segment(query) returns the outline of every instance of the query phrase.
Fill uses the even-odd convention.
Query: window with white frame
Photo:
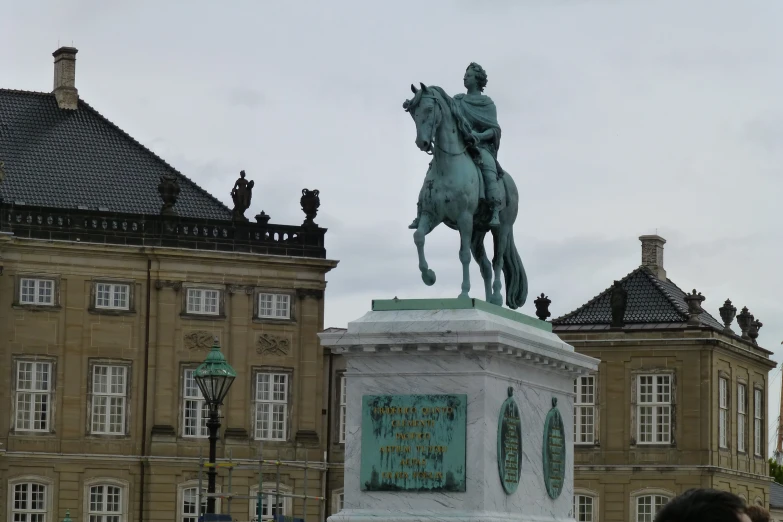
[[[574,413],[574,444],[594,444],[595,416],[595,376],[583,376],[576,379],[574,385],[575,396]]]
[[[341,489],[332,490],[331,514],[336,514],[344,509],[344,502],[345,498],[344,491],[341,487]]]
[[[339,432],[339,442],[344,443],[346,439],[346,424],[347,404],[346,381],[346,377],[342,374],[339,379],[339,424],[338,428]]]
[[[573,498],[573,518],[578,522],[596,522],[594,497],[587,495],[579,494],[575,494]]]
[[[198,487],[188,487],[183,489],[182,488],[180,511],[180,518],[181,522],[198,522],[198,518],[206,512],[207,499],[204,495],[206,492],[206,488],[202,488],[201,505],[199,510],[198,507]]]
[[[747,388],[746,384],[738,383],[737,390],[737,451],[744,452],[746,451],[746,436],[747,414]]]
[[[286,294],[258,293],[258,318],[290,319],[290,296]]]
[[[52,362],[18,360],[16,364],[15,431],[24,431],[46,432],[50,430],[51,425],[52,383]]]
[[[91,433],[96,434],[121,435],[125,433],[126,400],[127,388],[127,367],[123,366],[96,364],[93,368],[91,410]]]
[[[754,389],[754,453],[757,457],[762,455],[763,436],[763,411],[762,407],[763,403],[762,398],[762,390],[758,389]]]
[[[123,509],[122,488],[115,485],[101,484],[89,486],[89,499],[88,512],[89,522],[122,522],[124,518]]]
[[[46,522],[49,509],[47,505],[47,484],[32,482],[21,482],[13,485],[13,493],[12,504],[10,508],[11,515],[9,519],[15,522]]]
[[[42,305],[46,305],[50,306],[54,305],[54,290],[55,282],[51,279],[25,278],[20,278],[20,292],[19,301],[21,304]]]
[[[129,302],[130,286],[127,284],[105,283],[96,283],[95,292],[95,307],[101,309],[125,310],[129,310]]]
[[[186,437],[197,437],[202,438],[208,436],[208,430],[206,425],[209,414],[208,407],[202,393],[194,378],[194,369],[185,369],[183,376],[183,398],[182,402],[183,408],[183,422],[182,435]]]
[[[219,290],[192,288],[187,288],[187,305],[186,309],[187,313],[196,314],[215,315],[219,315]]]
[[[643,374],[637,376],[637,417],[638,431],[637,444],[655,444],[670,443],[671,439],[672,413],[672,374]]]
[[[286,440],[287,434],[287,417],[289,373],[280,373],[258,372],[256,376],[255,411],[255,438],[262,440]]]
[[[265,484],[262,488],[261,521],[272,520],[276,514],[287,515],[291,512],[291,503],[290,498],[282,494],[290,494],[291,490],[288,486],[281,484],[279,488],[280,496],[276,495],[276,491],[274,486]],[[258,507],[258,487],[256,486],[250,490],[251,499],[249,503],[250,507],[250,518],[251,522],[258,522],[257,505]]]
[[[728,424],[729,420],[728,411],[728,379],[721,377],[719,380],[719,446],[722,448],[728,448]]]
[[[653,522],[656,513],[671,499],[664,495],[645,495],[636,497],[636,522]]]

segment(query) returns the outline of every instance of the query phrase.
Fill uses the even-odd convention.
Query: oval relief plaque
[[[552,398],[552,409],[548,412],[545,422],[543,442],[543,455],[542,455],[544,478],[548,494],[552,499],[556,499],[561,493],[564,481],[566,452],[563,422],[559,411],[557,408],[557,398]]]
[[[497,441],[497,455],[499,475],[504,491],[508,494],[514,493],[517,489],[521,472],[522,456],[522,439],[520,413],[517,405],[513,397],[513,387],[508,387],[508,397],[501,406],[499,417]]]

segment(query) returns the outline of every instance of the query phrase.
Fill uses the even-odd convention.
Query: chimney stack
[[[61,109],[76,110],[78,106],[78,92],[75,86],[75,63],[78,50],[72,47],[62,47],[53,52],[54,60],[54,87],[53,92],[56,98],[58,105]]]
[[[663,254],[665,239],[657,235],[645,235],[638,237],[642,244],[642,265],[648,268],[661,280],[667,280],[663,262]]]

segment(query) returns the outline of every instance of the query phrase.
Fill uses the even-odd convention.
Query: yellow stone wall
[[[221,438],[218,444],[218,458],[233,457],[254,469],[234,471],[232,490],[242,494],[258,482],[257,465],[259,442],[252,439],[252,396],[254,371],[267,366],[291,371],[288,436],[285,442],[264,442],[263,458],[296,461],[323,461],[326,445],[323,415],[324,359],[316,334],[323,326],[325,275],[337,262],[327,260],[174,249],[34,241],[4,237],[0,242],[3,270],[0,280],[0,364],[6,375],[0,382],[0,505],[7,505],[9,482],[24,476],[38,476],[50,482],[50,521],[62,520],[67,508],[73,520],[83,520],[85,485],[92,478],[112,478],[127,486],[128,521],[139,520],[140,494],[144,492],[144,521],[176,521],[177,485],[197,477],[199,455],[208,456],[208,440],[181,437],[181,395],[183,367],[203,362],[213,335],[219,338],[223,353],[238,375],[222,410]],[[54,430],[46,434],[13,433],[13,361],[19,356],[49,356],[54,363]],[[127,436],[98,436],[88,434],[89,362],[100,358],[130,363],[130,397]],[[90,304],[95,279],[128,282],[133,287],[133,312],[120,314],[97,313]],[[20,274],[48,275],[57,278],[59,306],[52,308],[19,306],[17,280]],[[183,315],[185,290],[189,284],[207,285],[222,290],[224,313],[219,318]],[[254,304],[258,290],[291,294],[292,321],[257,320]],[[302,470],[282,469],[282,481],[301,495],[305,484]],[[325,484],[318,470],[309,470],[308,494],[320,496]],[[232,512],[237,520],[247,520],[248,500],[233,500]],[[264,466],[265,477],[275,484],[275,466]],[[318,514],[318,502],[308,502],[308,512]],[[224,491],[228,488],[226,470],[220,470]],[[300,517],[303,502],[295,500],[292,505]],[[144,404],[145,372],[147,379],[146,420]],[[6,507],[0,510],[0,522],[6,522]]]

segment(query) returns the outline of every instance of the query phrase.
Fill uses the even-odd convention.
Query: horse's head
[[[436,99],[436,93],[421,83],[421,89],[416,89],[415,85],[411,85],[411,89],[414,94],[413,99],[404,101],[403,108],[409,112],[415,123],[417,131],[416,144],[419,149],[426,152],[430,150],[433,143],[436,130],[442,117],[439,104]]]

